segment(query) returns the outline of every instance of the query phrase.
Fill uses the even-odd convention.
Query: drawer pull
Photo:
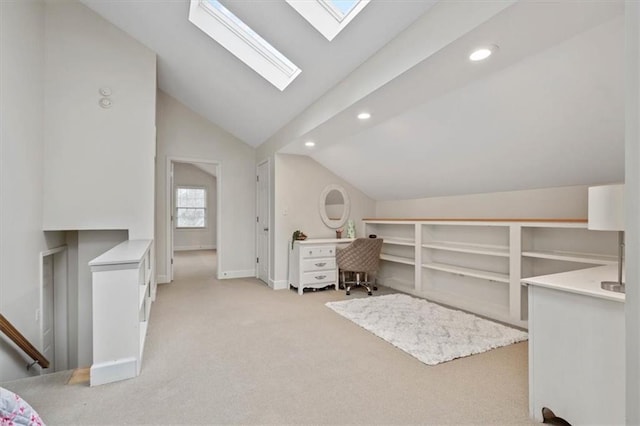
[[[318,280],[320,280],[324,279],[328,276],[324,275],[318,275],[320,276],[316,276],[314,277]]]
[[[318,262],[320,263],[316,263],[315,266],[322,267],[326,265],[326,262]]]

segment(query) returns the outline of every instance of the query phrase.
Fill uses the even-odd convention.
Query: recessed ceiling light
[[[305,146],[310,147],[314,147],[315,145],[315,143],[311,141],[307,141],[306,143],[305,141]]]
[[[489,57],[494,52],[498,49],[498,46],[494,45],[489,45],[491,46],[487,46],[479,48],[472,52],[469,57],[470,60],[475,62],[476,61],[481,61]]]
[[[357,115],[358,119],[363,120],[369,119],[371,116],[371,114],[367,112],[363,112]]]

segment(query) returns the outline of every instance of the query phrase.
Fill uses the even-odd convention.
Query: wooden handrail
[[[0,313],[0,331],[10,338],[13,342],[43,368],[48,368],[50,363],[38,349],[33,346],[4,316]]]

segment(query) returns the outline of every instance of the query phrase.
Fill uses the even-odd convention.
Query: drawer
[[[325,258],[305,259],[302,260],[302,272],[321,270],[329,270],[336,269],[336,261],[334,256],[329,258]]]
[[[312,272],[307,272],[302,274],[302,284],[327,283],[335,283],[336,281],[337,273],[335,269],[333,270],[318,271]]]
[[[300,253],[302,258],[328,257],[334,257],[336,249],[334,245],[328,246],[317,246],[301,247]]]

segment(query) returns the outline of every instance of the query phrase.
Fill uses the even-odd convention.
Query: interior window
[[[205,228],[207,223],[206,198],[206,189],[199,187],[176,187],[176,228]]]

